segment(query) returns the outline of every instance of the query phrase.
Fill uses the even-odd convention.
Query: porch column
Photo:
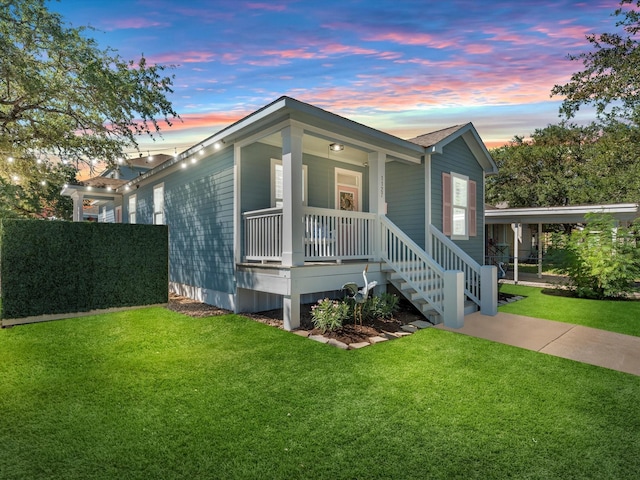
[[[379,215],[385,215],[387,211],[386,208],[385,185],[385,170],[386,154],[381,151],[368,153],[369,175],[369,209],[371,213],[375,213]],[[373,247],[377,262],[381,257],[381,230],[377,221],[373,238]]]
[[[303,180],[302,153],[303,131],[301,127],[295,126],[288,126],[282,130],[283,198],[283,237],[282,266],[296,266],[304,264],[304,242],[303,203]]]
[[[518,268],[519,260],[518,262],[519,248],[519,244],[521,241],[522,229],[522,225],[519,223],[512,223],[511,226],[514,233],[514,284],[518,284]]]
[[[84,198],[82,193],[78,192],[74,192],[71,196],[73,203],[73,222],[79,222],[83,221],[83,202]]]
[[[290,331],[299,328],[300,324],[300,294],[292,294],[283,296],[283,314],[284,330]]]
[[[538,249],[538,274],[537,276],[540,280],[542,277],[543,254],[542,243],[542,232],[543,224],[539,222],[538,227],[537,245]]]

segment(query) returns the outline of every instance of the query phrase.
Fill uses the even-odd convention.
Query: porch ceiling
[[[328,140],[305,132],[303,143],[303,149],[304,153],[342,162],[354,164],[362,166],[368,161],[368,153],[360,148],[348,144],[339,140]],[[278,132],[261,139],[260,141],[269,145],[282,148],[282,135]],[[342,143],[346,147],[341,151],[331,151],[328,146],[332,143]]]

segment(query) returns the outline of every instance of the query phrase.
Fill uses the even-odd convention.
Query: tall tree
[[[494,149],[491,153],[498,166],[498,175],[487,178],[486,198],[488,203],[497,204],[504,202],[513,208],[522,207],[539,207],[568,205],[585,201],[583,188],[585,180],[583,173],[597,134],[596,126],[582,127],[564,124],[550,125],[543,129],[537,129],[528,140],[521,137],[515,137],[510,144]]]
[[[583,105],[594,105],[599,116],[606,121],[617,119],[640,125],[640,76],[637,71],[640,64],[640,44],[638,38],[640,27],[640,0],[621,0],[619,8],[612,14],[619,18],[615,27],[621,27],[621,32],[593,34],[586,37],[593,50],[568,57],[573,61],[582,61],[585,70],[573,74],[569,82],[563,85],[556,85],[552,90],[552,95],[561,95],[565,96],[560,112],[570,119]]]
[[[162,120],[169,126],[177,116],[168,97],[172,92],[173,76],[164,76],[162,66],[149,65],[143,55],[137,62],[124,60],[112,49],[100,49],[94,39],[87,37],[88,27],[72,28],[64,23],[61,16],[48,10],[45,0],[0,0],[0,161],[7,162],[11,157],[15,165],[26,163],[33,166],[38,159],[47,162],[62,160],[69,164],[90,166],[93,158],[114,165],[125,150],[136,148],[139,135],[159,135]],[[13,185],[11,191],[23,191],[24,185],[16,186],[12,178],[4,176],[3,185]],[[42,171],[32,179],[40,182]],[[10,168],[0,169],[0,175]]]

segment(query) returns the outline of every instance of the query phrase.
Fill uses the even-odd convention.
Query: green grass
[[[629,335],[640,336],[640,301],[604,300],[595,300],[572,298],[558,295],[553,290],[519,285],[501,284],[501,292],[527,296],[526,299],[499,307],[500,311],[539,318],[581,325],[610,331]]]
[[[630,375],[436,329],[423,330],[409,337],[355,351],[343,351],[233,315],[195,320],[160,308],[148,309],[17,327],[0,331],[0,479],[272,478],[277,479],[525,478],[529,479],[636,478],[640,468],[640,378]]]

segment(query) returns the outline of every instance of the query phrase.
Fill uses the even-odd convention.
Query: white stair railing
[[[457,270],[463,272],[465,285],[464,290],[465,295],[476,304],[480,305],[481,295],[480,285],[481,271],[481,265],[471,257],[433,225],[430,225],[431,241],[431,255],[436,262],[445,270]]]
[[[383,260],[391,266],[418,294],[424,298],[435,311],[444,316],[444,296],[445,270],[439,265],[419,246],[386,217],[381,214],[380,218],[381,232],[381,253]]]

